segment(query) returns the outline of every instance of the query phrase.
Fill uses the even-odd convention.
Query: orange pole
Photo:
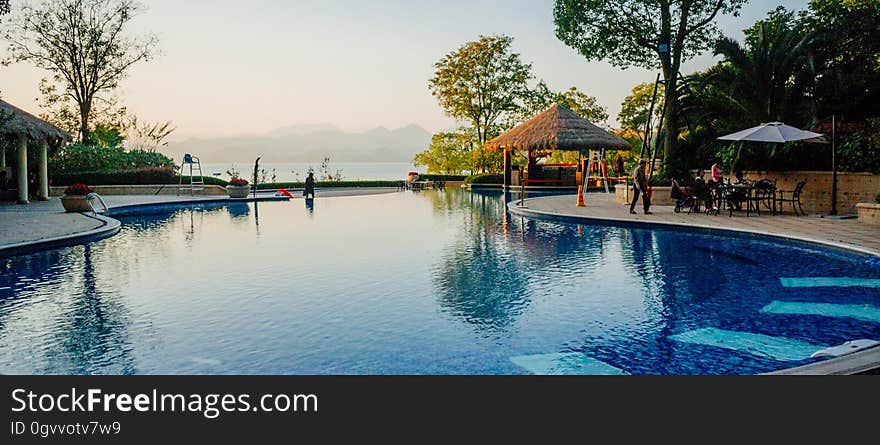
[[[584,178],[586,177],[588,165],[588,161],[584,160],[581,160],[580,168],[576,176],[578,183],[578,196],[577,207],[585,207],[584,194]]]

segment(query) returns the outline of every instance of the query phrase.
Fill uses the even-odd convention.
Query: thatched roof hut
[[[607,149],[630,149],[631,145],[626,141],[587,121],[562,105],[554,104],[547,110],[521,124],[507,132],[487,142],[486,147],[491,150],[502,149],[510,149],[523,151],[542,150],[554,151],[559,150],[571,151]]]
[[[62,142],[71,140],[72,136],[66,132],[23,110],[0,99],[0,112],[6,116],[11,116],[11,119],[5,121],[0,128],[0,136],[4,139],[14,139],[21,136],[33,141],[44,141],[53,146],[61,144]]]

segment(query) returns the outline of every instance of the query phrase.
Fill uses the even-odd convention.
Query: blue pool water
[[[880,265],[873,259],[812,246],[764,239],[680,230],[570,224],[522,218],[506,214],[503,195],[450,189],[444,192],[400,193],[362,197],[317,199],[311,209],[301,200],[197,207],[122,218],[121,234],[89,244],[0,260],[0,373],[87,374],[745,374],[771,371],[813,362],[810,351],[861,338],[880,340],[880,288],[870,285],[880,278]]]

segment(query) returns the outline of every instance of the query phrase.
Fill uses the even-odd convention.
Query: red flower
[[[229,182],[230,185],[237,186],[246,186],[250,183],[248,181],[242,178],[235,176],[237,177],[232,177]]]
[[[65,195],[80,196],[85,196],[95,191],[85,184],[77,183],[78,184],[73,184],[67,187],[65,191]]]

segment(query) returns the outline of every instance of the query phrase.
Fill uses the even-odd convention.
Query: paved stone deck
[[[782,236],[810,241],[815,241],[852,249],[875,255],[880,256],[880,226],[866,224],[855,219],[832,219],[816,216],[772,215],[764,212],[759,216],[746,217],[744,213],[734,212],[733,216],[729,218],[727,211],[717,215],[674,213],[672,206],[652,206],[653,215],[642,215],[641,210],[641,201],[637,207],[638,214],[630,215],[627,207],[616,202],[613,195],[601,193],[590,193],[585,196],[586,207],[576,207],[576,195],[563,195],[526,199],[526,212],[537,212],[553,216],[591,218],[595,219],[682,225],[719,229],[727,229]],[[516,213],[517,200],[510,204],[511,210]]]

